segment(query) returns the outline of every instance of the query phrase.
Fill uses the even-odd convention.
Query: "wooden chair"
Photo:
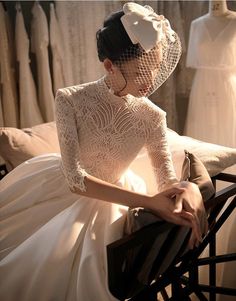
[[[170,266],[162,275],[156,277],[160,262],[164,261],[166,252],[171,246],[171,235],[174,236],[179,226],[174,225],[166,222],[158,222],[145,227],[138,231],[128,236],[122,238],[112,243],[107,246],[108,274],[108,282],[111,293],[119,300],[142,301],[157,301],[157,293],[161,293],[163,299],[180,301],[191,300],[189,296],[194,293],[199,300],[204,300],[216,301],[216,294],[231,295],[236,297],[236,288],[216,287],[216,264],[236,260],[236,253],[220,255],[216,256],[216,234],[222,226],[234,209],[236,204],[236,176],[224,173],[221,173],[211,179],[215,185],[217,180],[232,183],[224,189],[216,193],[214,197],[205,202],[205,208],[211,211],[208,218],[209,230],[202,242],[198,247],[181,256],[179,252]],[[169,235],[159,252],[153,264],[149,279],[149,283],[144,285],[139,282],[138,275],[143,264],[145,256],[159,233],[169,230]],[[209,285],[199,284],[198,271],[199,266],[209,266]],[[138,255],[132,267],[126,268],[126,262],[127,254],[133,250],[138,250]],[[209,247],[209,256],[204,258],[200,258],[201,254],[208,245]],[[167,293],[167,286],[171,286],[171,297]],[[181,251],[186,247],[188,237],[186,237]],[[210,293],[208,299],[204,293]]]

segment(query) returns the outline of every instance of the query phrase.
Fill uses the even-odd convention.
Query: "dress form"
[[[190,95],[189,104],[185,128],[185,134],[204,141],[223,145],[231,147],[236,147],[236,91],[235,93],[236,77],[236,12],[228,10],[226,1],[219,1],[213,0],[209,2],[209,12],[205,15],[193,20],[191,24],[190,34],[187,57],[187,66],[196,69],[196,71]]]
[[[205,21],[209,32],[212,38],[214,39],[222,28],[227,25],[227,24],[232,18],[236,18],[236,14],[234,11],[230,11],[227,7],[227,4],[225,0],[210,0],[209,3],[209,8],[208,19],[207,17]]]
[[[236,147],[236,93],[235,89],[236,83],[236,12],[228,10],[226,1],[209,0],[209,13],[192,21],[187,56],[187,66],[196,69],[189,100],[189,104],[185,129],[185,135],[191,136],[197,139],[213,143],[220,144],[231,147]],[[233,213],[217,236],[217,253],[221,254],[235,252],[235,245],[230,238],[235,230],[234,215]],[[235,278],[235,268],[229,269],[229,264],[217,265],[217,285],[221,286],[230,287]],[[200,272],[201,282],[207,282],[208,273],[203,268]],[[217,301],[226,301],[233,300],[233,297],[223,295],[218,297]]]

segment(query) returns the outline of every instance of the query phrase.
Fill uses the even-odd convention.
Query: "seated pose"
[[[176,178],[167,141],[166,114],[147,98],[169,77],[178,62],[181,52],[180,41],[167,19],[158,15],[148,6],[143,6],[133,3],[126,3],[121,11],[113,13],[105,20],[104,25],[96,34],[99,59],[105,67],[106,75],[97,81],[58,90],[56,97],[56,118],[61,154],[47,154],[36,157],[20,165],[7,175],[0,183],[0,227],[1,237],[0,270],[0,300],[9,301],[61,301],[101,301],[116,300],[109,291],[107,281],[106,245],[122,237],[125,217],[128,207],[147,207],[164,220],[193,228],[189,243],[190,249],[198,244],[206,228],[205,214],[199,189],[195,184],[180,182]],[[140,150],[145,145],[151,160],[159,190],[155,195],[147,195],[144,181],[127,169]]]

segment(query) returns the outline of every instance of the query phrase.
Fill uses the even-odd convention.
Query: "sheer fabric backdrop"
[[[9,18],[8,14],[5,11],[1,2],[0,5],[0,42],[1,40],[0,47],[0,74],[1,92],[2,106],[4,118],[4,125],[7,126],[18,127],[18,103],[16,87],[15,70],[15,59],[13,49],[14,49],[13,45],[14,45],[12,34],[11,25],[8,18]]]
[[[15,34],[16,50],[16,54],[17,60],[19,64],[19,96],[20,118],[20,128],[28,127],[42,123],[43,123],[43,119],[38,105],[36,89],[30,66],[29,55],[29,41],[27,33],[25,29],[24,21],[21,9],[20,4],[16,7],[16,17]]]

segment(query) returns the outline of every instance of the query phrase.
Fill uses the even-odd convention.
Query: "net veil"
[[[174,70],[181,56],[181,44],[178,36],[171,28],[171,35],[162,30],[161,32],[161,36],[152,48],[146,49],[140,45],[142,43],[135,43],[125,49],[118,59],[112,61],[113,65],[105,80],[110,88],[111,92],[119,96],[130,94],[137,97],[149,96],[164,83]],[[142,36],[152,34],[152,29],[142,32]],[[164,22],[169,22],[161,16],[160,20],[166,20]],[[155,19],[160,16],[155,14]],[[158,20],[159,24],[163,21]]]

